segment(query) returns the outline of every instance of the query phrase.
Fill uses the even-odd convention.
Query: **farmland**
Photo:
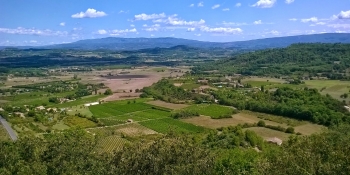
[[[183,110],[187,110],[199,113],[201,115],[209,116],[213,118],[219,118],[220,116],[227,115],[232,115],[234,110],[232,107],[228,107],[214,104],[198,104],[188,107],[183,109]]]
[[[113,136],[104,137],[106,138],[101,139],[97,145],[97,151],[101,153],[106,152],[120,151],[123,147],[125,144],[130,143],[128,140],[124,139],[119,136],[115,135],[111,135]]]
[[[140,122],[140,124],[149,128],[160,133],[167,133],[171,132],[182,133],[182,132],[189,133],[187,132],[199,133],[205,131],[204,127],[196,126],[195,125],[182,122],[181,121],[169,118],[165,118],[163,119]]]

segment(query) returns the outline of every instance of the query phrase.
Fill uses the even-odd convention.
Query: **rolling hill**
[[[187,39],[173,38],[168,37],[166,38],[122,38],[112,37],[96,39],[81,40],[76,42],[71,43],[54,45],[46,46],[38,47],[40,48],[53,49],[73,49],[94,50],[98,49],[119,50],[135,50],[153,48],[168,48],[173,47],[179,45],[185,45],[190,47],[203,48],[225,48],[248,49],[253,50],[271,48],[275,48],[286,47],[292,44],[299,43],[350,43],[350,33],[328,33],[324,34],[304,35],[295,36],[280,37],[261,39],[245,41],[229,42],[211,42],[191,40]]]

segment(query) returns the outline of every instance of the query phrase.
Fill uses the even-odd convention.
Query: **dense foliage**
[[[349,137],[350,138],[349,126],[342,126],[317,135],[300,137],[293,137],[280,147],[270,144],[266,144],[252,131],[243,131],[238,127],[225,129],[220,134],[213,132],[204,138],[189,136],[183,136],[171,134],[156,138],[151,142],[144,140],[126,147],[122,150],[111,154],[96,152],[98,137],[81,130],[73,130],[47,135],[43,138],[30,137],[21,139],[15,142],[0,142],[0,174],[8,175],[13,174],[38,174],[43,175],[48,174],[52,175],[59,174],[174,174],[348,174],[350,157]],[[259,147],[260,151],[250,149],[255,146]]]
[[[142,89],[143,93],[140,97],[152,97],[156,99],[161,99],[159,100],[175,103],[179,103],[187,100],[198,99],[202,100],[204,97],[204,99],[209,97],[198,94],[195,94],[188,91],[187,91],[181,87],[178,87],[172,84],[169,80],[163,79],[154,84],[150,87],[146,87]]]
[[[221,73],[230,74],[237,73],[245,75],[267,75],[271,76],[294,75],[303,76],[307,73],[310,77],[322,75],[332,79],[349,79],[349,76],[346,76],[348,67],[350,66],[350,44],[323,44],[318,43],[314,44],[294,44],[286,48],[276,49],[268,49],[239,55],[226,60],[217,61],[215,64],[212,63],[193,68],[193,73],[206,73],[204,71],[217,70]]]
[[[247,92],[245,93],[233,90],[225,90],[213,92],[213,95],[218,99],[220,104],[233,106],[239,109],[244,109],[259,112],[284,116],[301,120],[305,120],[329,126],[330,125],[337,125],[344,122],[349,123],[350,121],[350,114],[344,107],[343,103],[339,102],[328,95],[324,96],[319,93],[316,89],[306,89],[296,90],[286,87],[283,88],[280,88],[273,92],[264,91],[266,92]]]

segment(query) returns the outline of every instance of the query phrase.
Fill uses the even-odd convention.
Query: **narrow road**
[[[7,121],[0,115],[0,122],[4,127],[7,131],[10,137],[13,141],[17,140],[17,136],[15,132],[11,127]]]

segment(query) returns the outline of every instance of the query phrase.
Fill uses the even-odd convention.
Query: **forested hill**
[[[350,44],[339,44],[341,43],[333,44],[316,43],[314,44],[294,44],[286,48],[269,49],[247,53],[235,56],[229,59],[221,60],[214,63],[206,64],[193,68],[194,73],[202,73],[205,71],[217,70],[223,73],[238,73],[246,75],[303,75],[308,74],[311,76],[316,76],[318,72],[324,74],[322,75],[334,79],[340,79],[347,78],[349,72],[348,68],[350,67]]]
[[[158,48],[166,48],[173,47],[179,45],[185,45],[190,47],[205,48],[221,48],[250,49],[259,50],[257,49],[275,48],[286,47],[292,44],[299,43],[315,43],[319,42],[326,43],[350,43],[350,34],[342,33],[329,33],[325,34],[304,35],[294,36],[280,37],[260,39],[246,41],[228,42],[213,42],[201,41],[177,38],[166,37],[162,38],[124,38],[110,37],[106,38],[94,39],[83,40],[71,43],[54,45],[48,46],[42,46],[37,48],[56,49],[75,49],[94,50],[98,49],[119,50],[135,50],[160,47]]]

